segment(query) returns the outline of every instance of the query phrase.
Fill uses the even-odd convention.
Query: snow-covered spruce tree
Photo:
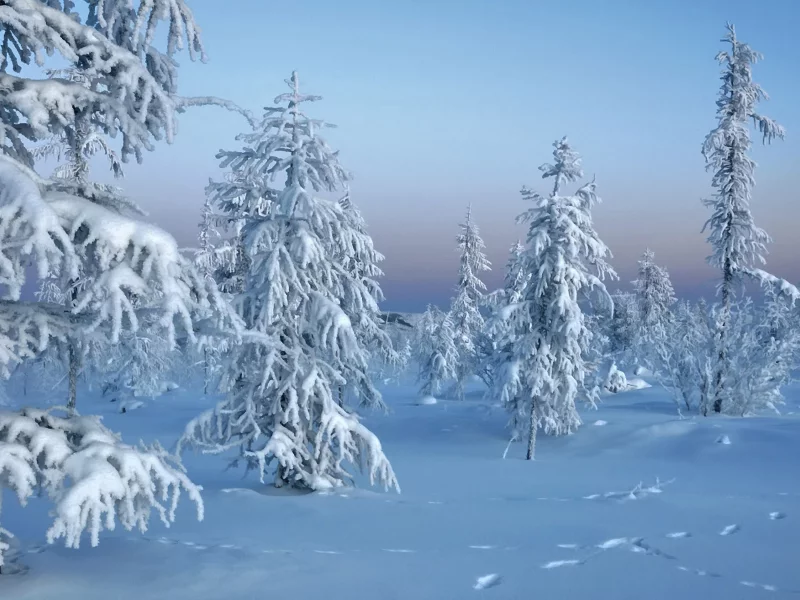
[[[479,337],[485,326],[484,319],[480,311],[485,285],[480,278],[480,273],[490,270],[490,264],[484,252],[485,246],[479,234],[477,224],[473,222],[470,205],[467,211],[465,222],[460,225],[462,231],[457,237],[458,248],[460,252],[459,277],[455,296],[452,301],[449,313],[453,329],[453,341],[456,349],[457,357],[455,382],[452,389],[452,393],[456,399],[464,400],[464,387],[469,377],[480,371],[477,347]]]
[[[137,331],[141,316],[132,303],[139,297],[158,299],[146,308],[165,341],[173,344],[180,328],[191,341],[202,341],[209,326],[224,316],[230,325],[237,324],[214,287],[206,284],[169,235],[159,229],[120,214],[70,186],[65,179],[44,180],[33,170],[35,160],[28,145],[72,134],[81,122],[98,134],[119,136],[123,161],[132,156],[138,159],[159,139],[173,140],[177,114],[188,104],[167,91],[154,72],[158,64],[152,44],[157,26],[168,21],[166,64],[177,67],[171,57],[186,39],[195,51],[201,47],[191,13],[181,0],[103,2],[108,18],[92,22],[92,9],[102,5],[91,1],[89,24],[83,23],[72,2],[14,0],[0,5],[0,24],[5,42],[0,49],[0,220],[0,372],[5,377],[16,364],[41,354],[54,339],[64,341],[78,329],[117,341],[123,331]],[[64,535],[72,546],[88,525],[97,543],[96,532],[116,514],[126,526],[144,528],[153,507],[171,521],[176,496],[163,512],[169,481],[193,489],[176,466],[171,466],[158,448],[132,449],[76,415],[55,421],[46,415],[24,411],[4,414],[0,432],[0,488],[9,487],[23,500],[29,496],[31,483],[43,479],[58,504],[51,540]],[[69,280],[90,272],[67,311],[64,305],[21,301],[21,290],[31,274],[43,279],[60,273]],[[77,67],[88,80],[103,82],[95,87],[64,79],[33,79],[7,73],[54,54]],[[112,22],[127,28],[129,44],[121,45],[102,34]]]
[[[420,387],[420,394],[423,400],[431,401],[440,390],[443,384],[456,378],[457,372],[458,351],[454,342],[453,325],[450,314],[442,312],[438,307],[430,305],[427,309],[422,318],[416,326],[415,339],[416,358],[419,367],[418,380]]]
[[[349,240],[346,245],[341,245],[341,254],[338,258],[352,280],[361,284],[369,293],[366,298],[370,299],[366,305],[361,300],[364,296],[357,286],[345,286],[345,291],[350,294],[356,293],[351,297],[340,299],[340,305],[351,322],[359,343],[369,354],[368,360],[381,372],[387,367],[392,368],[399,366],[401,359],[394,348],[391,337],[386,331],[384,320],[378,308],[378,304],[384,297],[377,280],[384,275],[378,264],[386,258],[374,248],[373,240],[367,232],[367,224],[358,208],[353,202],[349,189],[339,202],[346,220]],[[362,406],[380,406],[380,395],[375,389],[369,376],[347,382],[350,390],[359,400]]]
[[[638,313],[638,327],[636,331],[636,356],[646,363],[650,362],[653,346],[666,343],[669,323],[672,317],[671,309],[676,300],[674,292],[667,270],[654,262],[655,256],[653,252],[647,249],[639,262],[638,277],[633,283]]]
[[[609,350],[617,362],[626,366],[628,362],[634,363],[636,358],[632,354],[639,323],[639,311],[636,297],[633,293],[621,292],[615,292],[612,296],[614,310],[612,318],[608,323]]]
[[[359,345],[358,322],[348,317],[376,307],[375,289],[354,276],[341,259],[354,253],[352,245],[357,237],[339,202],[319,198],[316,193],[340,190],[347,177],[335,154],[317,134],[325,123],[305,116],[300,104],[320,98],[300,94],[297,72],[287,81],[290,91],[275,98],[275,106],[267,107],[262,121],[252,133],[239,135],[245,146],[241,151],[219,152],[223,167],[230,167],[239,179],[264,181],[266,198],[255,194],[240,196],[242,213],[231,218],[243,218],[243,241],[251,265],[245,281],[245,291],[233,300],[247,327],[242,344],[232,347],[224,381],[229,394],[218,406],[189,423],[178,447],[192,446],[214,454],[236,447],[249,467],[257,470],[263,482],[272,463],[277,462],[274,484],[319,489],[342,485],[351,477],[343,464],[349,462],[366,466],[371,481],[397,488],[395,475],[377,437],[362,424],[357,416],[339,404],[334,396],[339,385],[360,384],[367,376],[368,353]],[[381,403],[379,395],[372,403]]]
[[[591,346],[591,334],[578,298],[591,291],[597,292],[610,308],[611,300],[601,279],[616,275],[605,259],[611,253],[595,232],[592,222],[591,207],[598,202],[594,182],[583,185],[573,196],[561,196],[562,187],[581,178],[580,159],[564,138],[554,143],[555,163],[540,166],[544,178],[554,177],[553,190],[547,198],[526,188],[522,190],[523,199],[534,201],[534,207],[519,216],[519,221],[528,224],[527,247],[520,258],[522,270],[531,277],[518,303],[509,305],[500,316],[512,333],[515,341],[509,351],[498,354],[495,384],[496,395],[511,411],[512,440],[528,434],[527,459],[534,459],[537,429],[542,428],[545,433],[559,435],[573,432],[582,424],[574,402],[581,392],[592,405],[597,391],[585,387],[589,365],[583,351]]]
[[[504,283],[503,287],[486,296],[486,304],[490,316],[485,323],[483,334],[479,339],[479,351],[482,377],[491,393],[495,376],[494,369],[505,362],[499,357],[502,355],[509,356],[516,338],[516,332],[509,322],[504,319],[505,313],[522,299],[525,288],[531,276],[522,270],[523,264],[521,260],[526,247],[518,240],[510,249],[504,277]]]
[[[771,283],[771,278],[754,265],[765,262],[766,247],[771,239],[764,230],[756,226],[750,210],[751,193],[754,183],[755,162],[748,156],[751,144],[749,124],[752,120],[765,143],[784,136],[784,128],[774,121],[757,113],[757,104],[768,97],[761,87],[752,81],[752,67],[762,56],[737,39],[734,25],[728,24],[724,42],[730,44],[730,49],[719,53],[716,58],[722,66],[721,85],[717,101],[717,125],[707,136],[702,147],[707,169],[713,172],[712,184],[716,191],[714,197],[703,201],[713,212],[703,227],[714,250],[707,261],[722,273],[719,288],[721,305],[715,334],[717,349],[713,411],[718,413],[723,411],[725,403],[734,401],[724,383],[731,367],[730,346],[734,342],[729,334],[732,306],[735,300],[735,288],[745,274],[763,283]]]

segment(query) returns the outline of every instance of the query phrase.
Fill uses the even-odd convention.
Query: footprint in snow
[[[666,534],[667,539],[668,538],[678,539],[681,538],[686,538],[691,537],[691,533],[689,532],[673,532]]]
[[[632,544],[641,540],[637,538],[626,538],[615,538],[607,540],[597,545],[597,548],[604,550],[616,548],[621,546],[626,545]]]
[[[479,590],[487,589],[499,585],[502,581],[502,577],[498,574],[495,573],[486,575],[477,578],[475,583],[473,586],[474,589]]]
[[[568,559],[566,560],[561,560],[551,561],[541,566],[541,568],[546,569],[551,569],[564,567],[571,566],[577,566],[583,564],[583,561],[576,559]]]
[[[785,513],[779,512],[771,512],[768,517],[772,520],[780,520],[785,518],[786,517]]]
[[[737,524],[732,524],[727,526],[721,531],[718,535],[725,536],[731,535],[736,533],[740,530],[740,526]]]
[[[678,566],[677,568],[682,571],[692,573],[698,576],[706,576],[714,578],[719,578],[722,576],[718,574],[699,569],[682,566]]]
[[[775,592],[779,590],[776,586],[769,584],[762,584],[754,582],[746,581],[740,581],[741,585],[752,588],[760,588],[766,591]]]

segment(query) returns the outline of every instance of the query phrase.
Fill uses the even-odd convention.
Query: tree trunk
[[[536,400],[533,398],[531,409],[529,438],[528,443],[526,459],[529,460],[534,460],[536,440],[538,425],[536,418]]]
[[[723,272],[723,281],[721,293],[722,308],[722,312],[719,323],[717,335],[719,347],[717,360],[718,362],[715,377],[714,396],[713,409],[714,413],[721,413],[723,397],[724,377],[728,367],[727,363],[728,359],[726,346],[728,329],[731,318],[731,287],[733,283],[733,271],[730,259],[726,259]]]
[[[210,376],[210,371],[209,358],[208,356],[209,352],[207,348],[204,351],[204,395],[208,395],[209,384]]]
[[[73,415],[76,407],[77,391],[77,381],[79,368],[78,361],[78,354],[74,340],[69,340],[68,352],[69,368],[68,374],[69,386],[67,408],[69,415]]]
[[[276,470],[274,478],[274,488],[281,488],[288,484],[288,481],[286,477],[286,472],[283,466],[279,464]]]
[[[76,340],[73,338],[68,338],[68,373],[69,383],[67,409],[70,416],[74,414],[76,408],[77,394],[77,381],[80,368],[79,361],[79,354]],[[70,294],[71,298],[69,303],[70,315],[70,320],[74,321],[72,314],[72,309],[77,299],[78,295],[74,280],[71,283],[72,289]]]

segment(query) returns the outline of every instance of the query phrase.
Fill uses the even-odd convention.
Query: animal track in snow
[[[779,590],[776,586],[769,584],[763,584],[754,582],[746,581],[740,581],[739,583],[744,586],[752,588],[760,588],[766,591],[775,592]]]
[[[771,512],[768,517],[772,520],[780,520],[785,518],[786,517],[785,513],[779,512]]]
[[[593,494],[583,497],[584,500],[615,500],[622,503],[628,501],[641,499],[651,495],[663,493],[663,487],[674,482],[674,478],[665,482],[661,482],[657,477],[655,483],[647,487],[641,482],[629,491],[607,492],[603,494]]]
[[[719,578],[722,576],[718,574],[699,569],[691,568],[683,566],[678,566],[677,568],[682,571],[692,573],[698,576],[706,576],[714,578]]]
[[[732,535],[736,533],[742,528],[737,524],[732,524],[727,526],[721,531],[720,531],[719,535],[724,536]]]
[[[551,569],[563,567],[568,566],[575,566],[582,565],[586,560],[571,559],[566,560],[559,560],[551,561],[541,566],[541,568],[546,569]]]
[[[623,538],[613,538],[605,541],[595,546],[600,549],[605,550],[615,548],[633,543],[636,541],[640,541],[640,539],[634,539],[622,537]]]

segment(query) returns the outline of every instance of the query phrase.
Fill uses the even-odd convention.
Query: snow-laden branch
[[[216,106],[240,115],[244,117],[252,128],[256,127],[258,122],[255,116],[249,111],[241,107],[232,101],[212,96],[205,96],[201,97],[175,97],[176,107],[182,111],[189,107],[206,106]]]
[[[122,160],[132,155],[141,161],[143,150],[152,149],[154,141],[165,139],[170,143],[175,136],[177,106],[172,95],[148,69],[138,51],[141,44],[149,46],[157,24],[167,16],[170,21],[169,43],[171,51],[178,47],[180,34],[185,33],[193,50],[201,48],[191,16],[184,4],[176,0],[169,2],[147,0],[141,4],[134,18],[131,49],[120,46],[95,28],[82,24],[74,16],[37,0],[7,0],[0,8],[0,26],[7,43],[3,45],[4,61],[11,61],[15,67],[35,61],[42,65],[44,55],[57,53],[69,63],[79,65],[86,78],[99,84],[103,91],[88,88],[80,82],[52,79],[40,81],[18,77],[4,72],[0,74],[0,109],[4,114],[0,145],[17,150],[11,155],[24,162],[29,162],[29,155],[21,147],[21,139],[37,140],[56,133],[75,122],[78,114],[84,115],[91,124],[108,135],[122,135]],[[130,19],[130,13],[116,11],[131,2],[97,0],[100,13],[106,5],[115,5],[112,19]],[[172,14],[164,12],[171,8]]]
[[[59,219],[44,199],[39,184],[40,178],[24,166],[5,156],[0,155],[0,238],[3,242],[0,252],[0,286],[7,288],[0,291],[3,297],[13,300],[18,300],[25,281],[28,258],[32,259],[37,267],[39,277],[45,277],[51,272],[61,271],[72,276],[77,275],[77,263],[70,239],[59,223]]]
[[[123,444],[118,436],[103,426],[98,417],[58,416],[59,408],[49,410],[25,409],[18,412],[0,411],[0,493],[4,487],[11,489],[23,505],[38,487],[44,489],[55,505],[53,523],[46,534],[49,544],[63,537],[68,547],[78,548],[83,532],[88,532],[92,546],[99,544],[99,534],[105,529],[114,530],[117,519],[128,531],[137,526],[144,533],[153,510],[167,527],[175,518],[175,511],[181,494],[185,492],[196,507],[198,520],[203,519],[203,505],[199,487],[190,481],[180,463],[157,444],[137,448]],[[0,566],[2,562],[2,547],[0,547]]]

